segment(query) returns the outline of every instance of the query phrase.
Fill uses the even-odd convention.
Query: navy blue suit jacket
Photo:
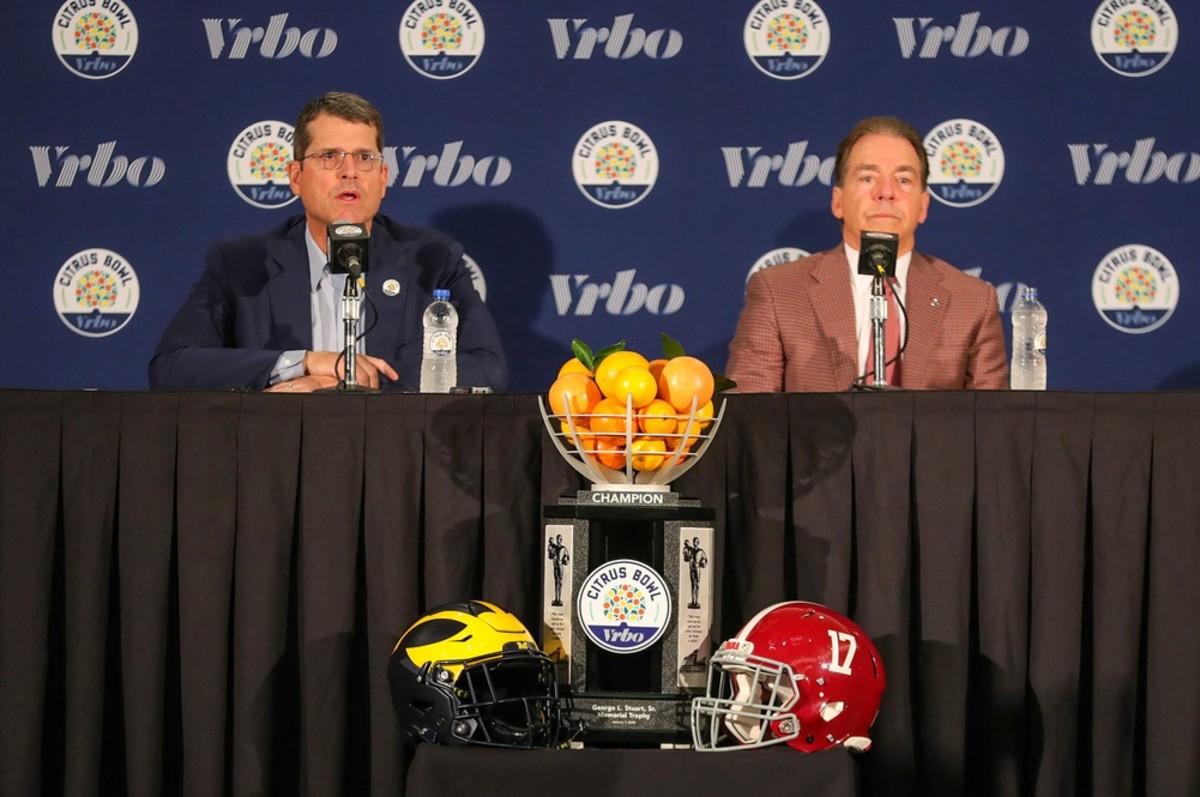
[[[276,361],[284,351],[312,349],[310,281],[304,216],[297,216],[269,233],[222,242],[209,249],[203,275],[166,329],[149,366],[150,386],[156,389],[265,389]],[[499,392],[507,387],[507,367],[496,326],[474,287],[459,243],[436,231],[399,224],[383,216],[376,216],[372,226],[366,284],[372,302],[362,301],[359,332],[367,331],[366,353],[387,360],[401,376],[396,384],[381,378],[382,388],[417,390],[423,343],[422,316],[435,288],[447,288],[459,315],[457,383],[468,386],[488,386]],[[388,280],[396,280],[401,288],[397,295],[387,296],[381,287]]]

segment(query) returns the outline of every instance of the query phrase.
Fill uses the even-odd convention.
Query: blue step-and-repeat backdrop
[[[721,370],[751,270],[837,245],[841,233],[829,210],[833,156],[841,136],[863,116],[898,115],[927,134],[933,202],[917,246],[995,284],[1005,319],[1020,285],[1036,285],[1048,309],[1051,389],[1146,390],[1200,387],[1200,105],[1200,9],[1182,0],[1077,0],[1061,3],[1002,0],[731,0],[708,3],[653,0],[399,0],[392,2],[67,0],[9,7],[0,156],[3,199],[2,387],[141,389],[158,335],[201,271],[205,249],[220,238],[267,230],[301,209],[285,180],[296,113],[308,99],[332,89],[360,92],[384,113],[390,181],[382,212],[402,221],[436,227],[460,239],[505,341],[515,391],[546,388],[576,336],[596,348],[620,340],[652,356],[664,331]]]

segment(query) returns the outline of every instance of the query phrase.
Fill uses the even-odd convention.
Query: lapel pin
[[[383,284],[382,289],[384,294],[388,296],[395,296],[399,294],[400,290],[400,285],[398,281],[394,279],[388,279]]]

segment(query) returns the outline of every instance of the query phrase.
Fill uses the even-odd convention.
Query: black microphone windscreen
[[[862,231],[860,241],[858,273],[864,275],[891,277],[895,276],[895,268],[898,250],[898,236],[892,233],[868,231]]]

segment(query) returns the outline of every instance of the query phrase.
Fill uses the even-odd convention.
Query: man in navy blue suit
[[[507,384],[507,367],[495,324],[472,283],[459,242],[433,230],[403,225],[377,213],[386,190],[388,170],[383,160],[383,123],[377,108],[357,95],[332,91],[310,102],[302,109],[295,127],[294,160],[287,165],[291,189],[300,198],[306,213],[267,233],[219,243],[208,252],[204,273],[169,324],[148,367],[152,389],[221,389],[242,388],[300,392],[335,386],[344,374],[341,304],[345,275],[332,274],[327,263],[327,226],[339,220],[362,224],[370,231],[369,260],[359,334],[367,332],[364,352],[355,356],[358,385],[417,390],[423,343],[422,316],[435,288],[448,288],[459,317],[457,383],[503,390]]]

